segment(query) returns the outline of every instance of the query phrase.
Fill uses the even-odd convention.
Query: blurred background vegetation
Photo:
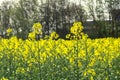
[[[0,36],[6,38],[6,31],[8,28],[12,28],[13,30],[13,35],[17,36],[19,38],[26,39],[28,35],[32,30],[32,25],[37,22],[40,22],[43,26],[43,30],[42,28],[43,34],[42,33],[43,38],[45,35],[50,35],[51,32],[55,31],[59,34],[60,38],[64,38],[65,40],[65,35],[69,33],[69,30],[73,23],[74,22],[79,21],[83,23],[84,28],[84,32],[88,34],[90,38],[94,38],[111,37],[119,37],[120,35],[120,1],[118,0],[84,0],[84,4],[83,4],[82,0],[78,0],[77,3],[73,3],[68,0],[25,0],[20,0],[16,3],[12,1],[3,1],[0,7]],[[85,9],[84,5],[88,6]]]

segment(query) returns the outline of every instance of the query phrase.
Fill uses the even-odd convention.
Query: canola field
[[[36,40],[32,39],[28,39],[24,40],[18,38],[14,36],[8,39],[5,39],[1,38],[0,41],[0,80],[120,80],[120,38],[111,38],[91,39],[86,37],[82,32],[81,28],[77,28],[79,27],[74,28],[70,32],[74,34],[74,36],[72,36],[70,40],[59,39],[55,40],[53,38]],[[58,37],[58,35],[54,33],[50,36],[54,37],[52,36],[54,35]],[[77,24],[77,26],[81,26],[81,24]],[[70,38],[70,34],[66,36]],[[33,36],[31,37],[34,38],[33,34],[29,34]],[[78,29],[79,30],[74,30],[74,29]],[[79,36],[82,35],[81,37]]]

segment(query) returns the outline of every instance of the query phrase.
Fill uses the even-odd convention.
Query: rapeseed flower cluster
[[[42,34],[42,25],[38,22],[39,23],[35,23],[32,28],[33,28],[33,31],[37,34]]]
[[[37,35],[41,35],[42,33],[42,25],[38,22],[39,23],[35,23],[32,28],[33,30],[30,34],[29,32],[28,38],[33,40],[37,38],[36,37]]]
[[[52,32],[50,36],[50,39],[58,39],[59,35],[55,32]]]
[[[74,22],[73,26],[71,27],[70,32],[76,35],[78,35],[82,32],[83,28],[83,27],[81,22]]]
[[[12,31],[11,27],[10,29],[9,27],[7,30],[7,33],[11,33]]]
[[[81,22],[74,22],[73,26],[70,28],[70,34],[67,34],[66,37],[68,39],[85,39],[89,36],[88,35],[83,33],[83,27]]]
[[[37,38],[36,37],[36,36],[35,32],[31,32],[30,34],[29,32],[28,38],[33,39]]]
[[[10,36],[11,32],[12,34],[13,29],[11,28],[9,28],[5,31],[7,32],[7,36]]]

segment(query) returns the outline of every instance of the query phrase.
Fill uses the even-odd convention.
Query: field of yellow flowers
[[[114,39],[116,38],[111,38],[91,39],[86,37],[88,36],[83,33],[82,32],[82,28],[83,29],[80,23],[75,23],[71,28],[71,34],[68,34],[66,37],[70,39],[70,40],[59,39],[55,40],[52,38],[58,38],[58,36],[55,32],[50,35],[53,36],[47,39],[34,40],[35,36],[35,35],[32,34],[35,32],[31,32],[29,36],[29,39],[23,40],[13,36],[9,39],[5,39],[1,38],[0,41],[0,80],[120,80],[120,38]],[[36,30],[38,34],[42,34],[41,30]]]

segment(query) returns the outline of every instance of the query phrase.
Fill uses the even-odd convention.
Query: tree
[[[82,6],[74,4],[70,5],[72,4],[67,0],[46,0],[46,2],[42,0],[19,0],[19,2],[15,4],[12,5],[12,9],[11,7],[8,11],[8,9],[4,9],[4,13],[2,13],[2,21],[4,18],[4,21],[3,20],[2,24],[4,23],[4,28],[10,24],[13,29],[15,35],[20,38],[26,39],[28,35],[28,33],[32,31],[32,26],[35,22],[39,22],[42,23],[43,27],[43,38],[45,35],[49,35],[52,31],[57,31],[60,36],[60,37],[65,38],[65,35],[69,32],[69,28],[73,22],[78,21],[84,21],[85,17],[84,18],[85,12],[82,8]],[[6,6],[8,6],[7,4]]]
[[[12,24],[16,32],[16,34],[19,38],[20,37],[24,39],[27,38],[28,34],[31,30],[32,25],[36,22],[38,21],[38,14],[39,16],[38,12],[39,14],[38,8],[38,4],[37,0],[20,0],[18,4],[15,4],[15,6],[13,12],[12,20]]]
[[[115,18],[115,15],[117,18],[117,15],[114,14],[119,14],[120,6],[120,0],[105,0],[106,4],[107,4],[107,8],[109,12],[110,17],[111,15],[112,23],[111,32],[112,30],[111,34],[112,32],[112,36],[117,37],[119,36],[119,28],[118,28],[120,25],[116,25],[118,24],[118,22]]]
[[[12,4],[12,2],[8,1],[4,1],[6,2],[3,2],[0,8],[0,24],[1,22],[0,26],[1,24],[0,28],[1,32],[0,30],[2,36],[5,37],[6,33],[6,31],[10,26],[11,28],[11,22],[10,24],[11,20],[11,11],[13,7]]]
[[[110,20],[112,19],[110,19],[111,17],[111,16],[110,12],[113,7],[113,3],[117,4],[116,3],[116,1],[110,0],[89,0],[88,3],[87,3],[90,15],[91,16],[92,16],[94,24],[98,30],[98,37],[104,37],[111,36],[110,33],[115,30],[112,30],[115,28],[113,27],[114,25],[113,26]],[[108,20],[108,16],[109,14],[109,18]],[[112,36],[114,36],[113,34]],[[93,5],[94,4],[96,5]]]
[[[83,13],[85,13],[83,9],[82,10],[82,6],[74,4],[74,2],[71,6],[70,4],[72,4],[67,0],[45,0],[47,1],[39,6],[41,6],[40,9],[42,15],[40,16],[42,17],[41,21],[44,26],[44,35],[47,35],[45,34],[49,35],[52,31],[56,31],[60,36],[60,37],[65,38],[65,35],[69,32],[69,28],[73,22],[78,21],[82,21],[82,19],[86,17],[84,17],[85,14]]]

